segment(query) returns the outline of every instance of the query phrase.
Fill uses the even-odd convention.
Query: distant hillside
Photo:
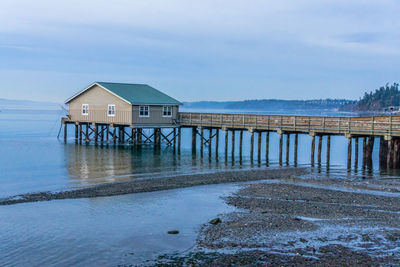
[[[3,109],[60,109],[60,104],[49,102],[39,102],[27,100],[12,100],[0,98],[0,110]]]
[[[201,101],[203,102],[188,102],[184,103],[184,108],[223,109],[246,110],[256,110],[261,111],[266,110],[303,109],[316,109],[333,110],[338,109],[345,105],[355,104],[356,101],[351,100],[339,99],[331,99],[309,100],[287,100],[268,99],[264,100],[251,100],[239,101],[217,102]]]
[[[399,108],[400,104],[400,93],[398,88],[399,84],[395,83],[390,86],[387,84],[381,87],[373,92],[367,93],[358,101],[356,103],[344,105],[341,109],[343,111],[364,112],[377,111],[383,112],[392,106]]]

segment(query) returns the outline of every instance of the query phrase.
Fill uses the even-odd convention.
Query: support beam
[[[98,141],[98,128],[97,124],[94,124],[94,129],[95,143],[99,142]]]
[[[209,130],[209,135],[208,144],[209,148],[208,150],[209,154],[209,158],[211,158],[212,154],[212,145],[213,131],[211,127]]]
[[[196,148],[197,134],[197,129],[198,128],[194,127],[192,129],[192,152],[196,152]]]
[[[388,143],[382,135],[380,138],[379,159],[379,163],[380,169],[385,169],[387,168],[387,164],[388,148]]]
[[[243,150],[243,130],[240,130],[239,143],[239,148],[240,158],[242,158]]]
[[[231,150],[232,158],[233,160],[235,153],[235,131],[234,128],[231,132],[232,136],[231,139],[232,137],[232,142],[231,146],[232,146]]]
[[[117,138],[117,129],[114,124],[113,129],[113,143],[116,144]]]
[[[227,162],[228,152],[228,129],[225,129],[225,159]]]
[[[82,137],[83,133],[82,124],[79,124],[79,142],[82,143]]]
[[[387,168],[389,169],[393,169],[394,155],[394,140],[392,139],[388,141],[388,149],[387,164]]]
[[[363,154],[362,168],[364,169],[366,166],[367,150],[367,137],[363,137],[363,151],[362,156]]]
[[[200,129],[200,150],[201,156],[203,156],[204,146],[204,130],[202,126]]]
[[[79,129],[79,125],[77,124],[75,124],[75,139],[77,142],[79,137],[78,136]]]
[[[395,169],[399,169],[400,167],[400,163],[399,159],[400,153],[400,141],[397,137],[395,140],[394,138],[394,144],[393,167]]]
[[[178,129],[178,150],[180,153],[181,145],[181,141],[182,135],[181,137],[182,132],[182,128],[180,126]]]
[[[370,169],[372,169],[373,164],[372,160],[373,150],[374,146],[375,138],[374,136],[370,136],[368,139],[367,150],[367,158],[366,156],[367,162],[367,167]]]
[[[175,151],[176,147],[176,142],[177,144],[176,140],[176,136],[177,138],[176,133],[177,132],[176,128],[173,128],[173,148]]]
[[[219,130],[217,127],[216,132],[216,156],[218,160],[219,148]]]
[[[106,127],[106,140],[108,144],[109,141],[110,127],[108,124]]]

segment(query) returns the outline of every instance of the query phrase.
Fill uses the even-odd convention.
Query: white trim
[[[142,118],[149,118],[150,116],[150,106],[148,105],[139,105],[139,117]],[[141,115],[140,113],[140,109],[141,107],[145,107],[143,108],[147,107],[148,111],[148,115]]]
[[[123,98],[118,95],[114,93],[108,89],[102,86],[96,82],[92,84],[83,90],[73,96],[67,100],[66,100],[65,104],[67,104],[74,99],[85,92],[90,89],[95,85],[96,85],[102,88],[113,95],[126,102],[132,105],[132,103]]]
[[[173,113],[173,106],[163,105],[162,108],[162,117],[167,118],[171,118]],[[171,115],[164,115],[164,108],[171,108]],[[167,112],[168,114],[168,109]]]
[[[89,114],[89,104],[82,104],[81,115],[84,116],[88,116]],[[84,111],[84,108],[82,107],[87,106],[87,113],[82,112]]]
[[[115,117],[116,109],[116,105],[114,104],[108,104],[107,111],[107,116],[110,117]],[[110,107],[114,107],[114,114],[110,114],[109,110],[110,112]]]

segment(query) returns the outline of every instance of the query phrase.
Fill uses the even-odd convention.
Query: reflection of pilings
[[[286,135],[286,162],[287,166],[289,164],[290,150],[290,135],[288,132]]]
[[[298,156],[298,135],[296,132],[295,136],[294,147],[294,162],[295,166],[297,166]]]

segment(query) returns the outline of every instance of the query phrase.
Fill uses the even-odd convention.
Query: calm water
[[[88,199],[53,201],[44,203],[32,203],[0,207],[0,265],[59,265],[66,266],[71,264],[90,265],[100,264],[109,265],[137,262],[163,253],[188,249],[194,244],[198,227],[209,219],[229,209],[218,196],[234,191],[236,185],[218,185],[151,193],[112,197]],[[270,134],[270,159],[268,167],[265,160],[265,141],[263,136],[261,163],[249,161],[249,152],[250,136],[245,132],[243,158],[239,157],[238,142],[234,158],[229,151],[227,162],[225,161],[222,131],[221,133],[219,155],[215,155],[215,144],[210,158],[206,147],[202,158],[199,152],[193,154],[191,150],[191,130],[183,130],[182,149],[180,154],[167,146],[157,150],[150,146],[135,148],[128,146],[111,146],[76,145],[72,139],[66,144],[56,139],[63,111],[13,110],[1,110],[0,115],[0,198],[28,192],[65,190],[100,183],[136,179],[142,177],[162,177],[177,174],[211,172],[216,170],[278,167],[278,135]],[[322,178],[329,176],[345,179],[382,179],[389,176],[379,170],[377,157],[379,142],[375,142],[373,170],[359,169],[346,170],[347,140],[343,137],[331,137],[331,160],[329,168],[325,164],[326,151],[324,143],[322,166],[312,168],[312,176]],[[311,136],[299,135],[298,166],[310,168]],[[326,113],[301,111],[294,111],[290,114],[338,115],[333,112]],[[178,229],[183,233],[177,236],[168,236],[165,232],[172,229]],[[290,151],[289,165],[293,165],[293,151]],[[73,136],[72,128],[68,136]]]

